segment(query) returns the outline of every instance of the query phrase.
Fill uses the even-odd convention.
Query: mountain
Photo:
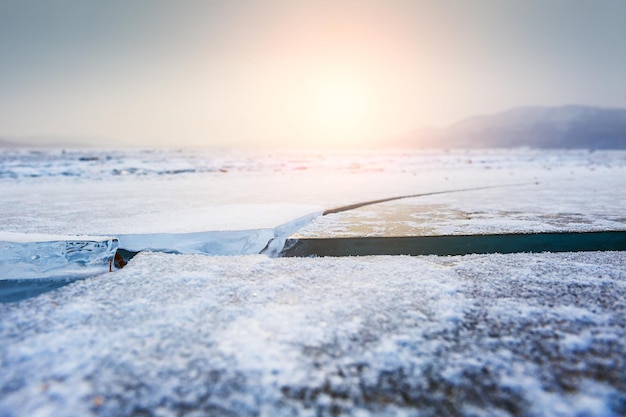
[[[597,149],[626,149],[626,109],[593,107],[587,106],[570,105],[559,107],[517,107],[501,113],[471,117],[444,129],[438,130],[419,130],[401,139],[402,145],[428,147],[467,148],[531,147],[536,148],[574,148]]]

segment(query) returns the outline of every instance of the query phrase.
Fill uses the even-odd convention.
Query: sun
[[[309,84],[307,94],[307,114],[308,124],[315,139],[322,144],[343,145],[355,145],[367,138],[376,118],[376,101],[371,89],[357,78],[348,74],[329,76],[313,80]]]

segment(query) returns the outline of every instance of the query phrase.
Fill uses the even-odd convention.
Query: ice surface
[[[318,153],[310,152],[243,152],[238,153],[199,151],[118,152],[96,151],[49,152],[1,151],[1,169],[8,173],[0,180],[0,216],[3,220],[0,230],[28,233],[119,235],[124,234],[173,234],[274,228],[300,217],[334,207],[379,198],[471,187],[538,182],[565,197],[579,185],[587,189],[607,190],[623,201],[618,190],[602,186],[606,178],[614,178],[613,185],[626,176],[626,152],[540,151],[522,149],[489,151],[386,151]],[[519,196],[514,188],[503,188],[494,198],[521,202],[530,197],[529,206],[536,200],[533,195]],[[163,172],[130,173],[132,166],[138,166],[138,162],[160,168]],[[181,161],[195,165],[195,171],[174,174]],[[32,177],[21,173],[16,166],[33,171],[37,176]],[[111,170],[123,168],[130,172],[126,175],[114,175]],[[459,204],[472,203],[469,199],[451,195]],[[592,206],[597,199],[590,197],[587,206]],[[57,175],[62,169],[75,174]],[[604,199],[595,204],[607,206]]]
[[[104,238],[100,237],[26,234],[0,232],[0,280],[62,277],[67,278],[71,277],[76,278],[99,274],[108,270],[110,262],[114,257],[118,244],[118,240],[114,238]]]
[[[584,177],[523,184],[503,185],[485,189],[444,193],[397,200],[363,207],[319,217],[296,233],[293,238],[357,237],[372,236],[420,236],[560,232],[626,231],[626,180],[622,171],[589,173]]]
[[[0,416],[261,415],[441,415],[624,416],[626,396],[626,256],[624,252],[587,253],[484,255],[449,257],[378,257],[291,259],[256,256],[215,257],[146,253],[137,255],[124,270],[78,282],[23,302],[0,305]]]
[[[626,414],[626,302],[625,252],[444,256],[287,259],[255,255],[220,257],[141,252],[124,269],[75,282],[21,302],[0,304],[0,416],[369,415],[442,415],[617,416]],[[488,151],[372,151],[325,154],[309,152],[119,151],[0,151],[0,232],[117,236],[129,246],[215,254],[208,241],[222,242],[221,253],[234,254],[260,250],[271,253],[297,222],[325,209],[379,198],[471,187],[525,183],[522,188],[504,187],[475,198],[453,194],[428,202],[443,219],[436,227],[465,228],[463,214],[484,229],[542,222],[540,228],[589,224],[608,228],[623,223],[626,152],[546,151],[524,149]],[[426,224],[428,217],[411,219]]]

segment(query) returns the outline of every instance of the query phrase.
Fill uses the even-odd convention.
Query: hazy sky
[[[80,0],[0,0],[0,137],[48,136],[90,140],[101,138],[138,146],[150,145],[353,146],[427,126],[443,126],[473,114],[499,111],[518,105],[586,104],[626,108],[626,0],[471,0],[290,1]]]

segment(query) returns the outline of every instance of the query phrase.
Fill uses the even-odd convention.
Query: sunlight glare
[[[340,145],[348,145],[357,143],[366,139],[376,118],[376,101],[374,95],[369,88],[355,77],[345,76],[329,77],[312,82],[308,94],[310,123],[319,141]]]

